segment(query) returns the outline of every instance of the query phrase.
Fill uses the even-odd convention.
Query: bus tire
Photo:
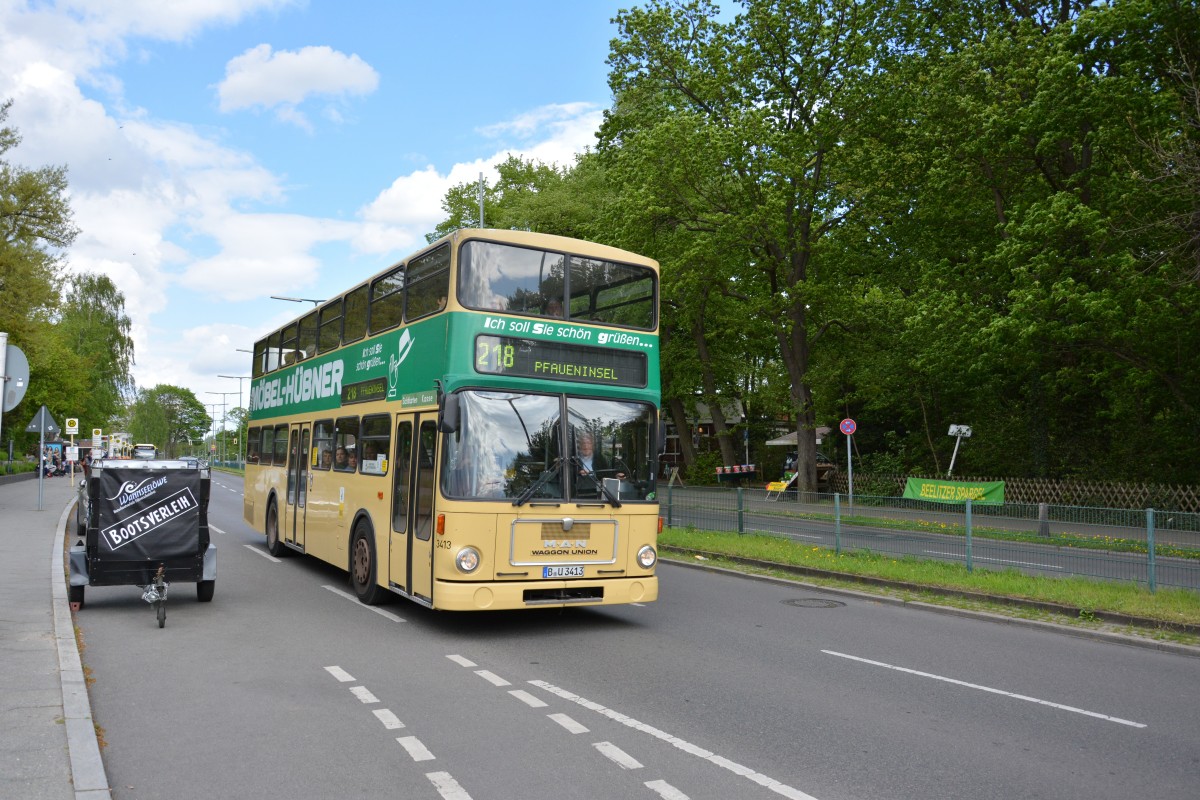
[[[196,583],[197,593],[198,602],[211,602],[214,596],[215,588],[215,580],[202,580]]]
[[[356,595],[364,605],[378,605],[383,601],[385,592],[377,585],[377,564],[374,543],[369,524],[362,522],[355,526],[352,539],[350,568],[351,582]]]
[[[277,557],[281,556],[285,553],[286,549],[280,539],[279,532],[278,516],[277,505],[274,501],[270,501],[267,508],[265,529],[267,542],[267,549],[270,554]]]

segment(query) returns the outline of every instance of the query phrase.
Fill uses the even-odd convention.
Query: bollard
[[[1038,532],[1040,536],[1050,537],[1048,513],[1049,504],[1041,501],[1038,508]]]

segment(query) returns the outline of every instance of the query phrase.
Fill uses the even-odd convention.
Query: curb
[[[826,593],[902,607],[906,607],[948,615],[1033,628],[1054,633],[1097,641],[1132,646],[1196,658],[1200,658],[1200,647],[1155,640],[1113,632],[1083,629],[1052,623],[903,599],[837,587],[829,587],[793,579],[747,573],[722,567],[663,557],[660,551],[660,561],[678,566],[786,586],[799,586]],[[778,569],[788,569],[787,565],[782,565],[708,553],[704,556]],[[878,579],[872,579],[871,584],[902,589],[930,589],[901,583],[891,583]],[[809,574],[823,574],[853,581],[856,577],[839,573],[824,573],[806,568]],[[985,599],[990,596],[976,594],[947,592],[956,596]],[[1045,611],[1047,604],[1039,603],[1036,607]],[[700,552],[674,549],[674,552]],[[999,603],[1006,598],[994,598]]]
[[[65,549],[65,532],[70,514],[76,501],[72,499],[66,506],[60,516],[53,542],[50,566],[54,629],[57,646],[64,716],[72,777],[76,800],[111,800],[111,793],[101,755],[72,617],[67,595]]]

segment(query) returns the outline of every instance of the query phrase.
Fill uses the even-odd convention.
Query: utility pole
[[[238,408],[245,410],[245,407],[242,402],[242,380],[249,379],[250,376],[217,375],[220,377],[230,379],[235,379],[239,381],[239,391],[238,389],[239,403]],[[244,462],[243,456],[245,444],[244,443],[244,436],[241,423],[239,424],[238,435],[238,458],[239,462]]]

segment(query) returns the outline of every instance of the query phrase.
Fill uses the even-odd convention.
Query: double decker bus
[[[264,535],[271,554],[301,552],[346,569],[359,600],[374,605],[394,593],[434,609],[469,610],[647,602],[657,599],[657,538],[660,528],[655,476],[660,443],[658,334],[658,266],[656,261],[615,248],[556,236],[516,231],[462,228],[263,337],[254,346],[244,499],[244,520]]]

